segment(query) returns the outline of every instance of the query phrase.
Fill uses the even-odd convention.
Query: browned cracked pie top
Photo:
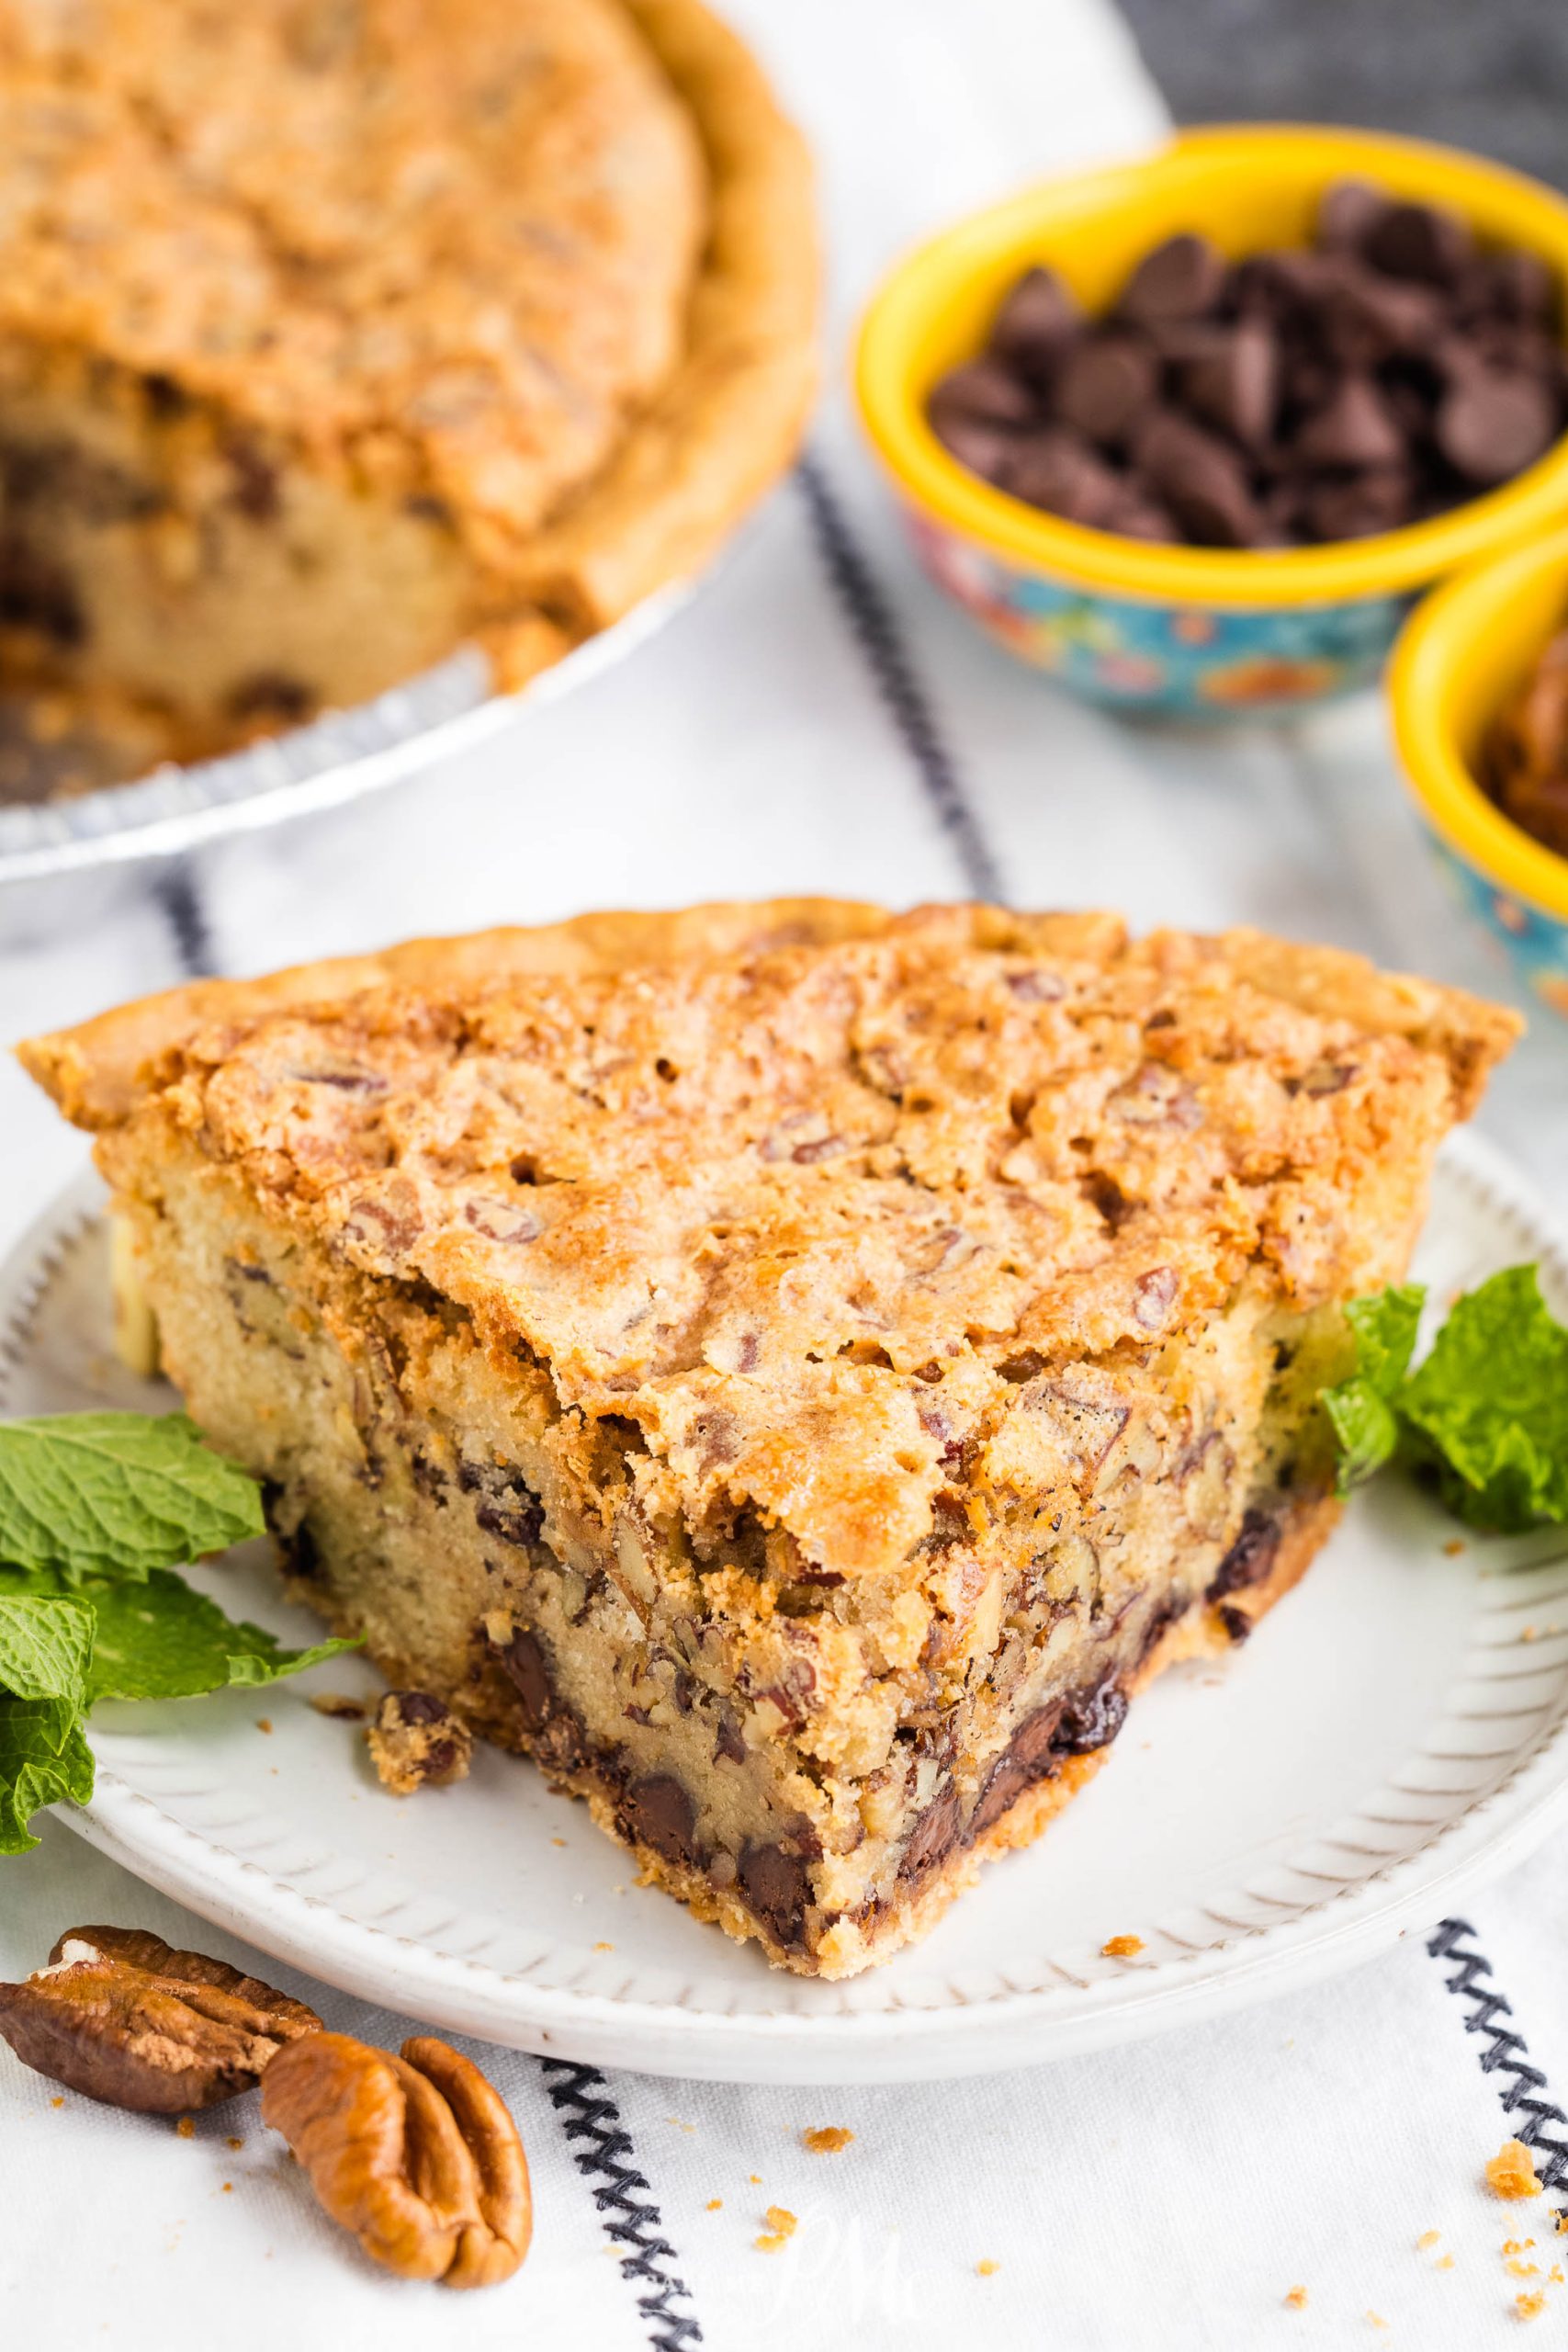
[[[1020,917],[961,907],[892,918],[833,908],[784,931],[798,943],[749,948],[727,910],[671,919],[660,961],[658,918],[628,919],[637,956],[560,954],[576,969],[467,973],[461,947],[404,950],[403,978],[323,1001],[327,976],[293,975],[276,1011],[242,984],[152,1007],[152,1036],[206,1021],[163,1054],[131,1113],[144,1166],[152,1120],[240,1169],[261,1196],[367,1274],[421,1283],[461,1305],[498,1352],[524,1349],[547,1368],[560,1408],[636,1426],[647,1501],[695,1517],[748,1506],[794,1538],[809,1569],[832,1577],[892,1567],[931,1529],[934,1514],[1050,1486],[1126,1374],[1222,1312],[1245,1284],[1302,1310],[1362,1286],[1359,1269],[1423,1210],[1417,1170],[1515,1032],[1514,1017],[1451,991],[1379,975],[1357,958],[1236,932],[1208,939],[1168,931],[1134,943],[1112,916]],[[110,1029],[31,1047],[28,1062],[74,1111],[116,1057]],[[1019,1409],[1024,1386],[1062,1367],[1053,1413]]]

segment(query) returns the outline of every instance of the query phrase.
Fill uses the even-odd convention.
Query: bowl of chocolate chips
[[[1007,650],[1094,700],[1127,710],[1176,716],[1288,715],[1376,679],[1412,599],[1450,574],[1568,514],[1568,203],[1547,187],[1460,152],[1371,133],[1270,126],[1192,131],[1142,161],[1044,184],[946,231],[897,266],[866,311],[855,362],[859,409],[926,571]]]
[[[1399,637],[1388,676],[1393,727],[1404,773],[1446,878],[1536,999],[1568,1019],[1568,527],[1561,527],[1463,571],[1421,604]]]

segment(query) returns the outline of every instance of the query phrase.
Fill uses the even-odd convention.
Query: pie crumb
[[[707,2201],[705,2211],[715,2211],[721,2210],[723,2205],[723,2199],[716,2198]]]
[[[1417,2250],[1425,2251],[1429,2249],[1439,2242],[1441,2233],[1436,2229],[1430,2229],[1423,2233],[1416,2242]]]
[[[357,1722],[364,1721],[367,1710],[361,1701],[346,1693],[324,1691],[310,1693],[309,1703],[316,1711],[329,1717]]]
[[[255,1727],[262,1733],[270,1735],[274,1728],[271,1719],[266,1717],[255,1719]]]
[[[63,2095],[57,2095],[51,2099],[51,2107],[58,2109],[63,2107],[64,2101]]]
[[[1445,1543],[1442,1548],[1445,1556],[1455,1557],[1461,1555],[1467,1547],[1462,1539],[1454,1538]]]
[[[1505,2267],[1509,2275],[1516,2278],[1522,2278],[1540,2276],[1540,2266],[1527,2263],[1516,2257],[1506,2260]]]
[[[1119,1958],[1130,1958],[1145,1949],[1142,1939],[1133,1934],[1119,1934],[1109,1939],[1101,1947],[1101,1956]]]
[[[999,2263],[994,2259],[987,2257],[977,2261],[976,2265],[976,2273],[981,2277],[987,2278],[997,2274],[1000,2267]]]
[[[566,1839],[558,1836],[555,1836],[549,1840],[553,1847],[564,1849],[567,1843]]]
[[[1520,2200],[1540,2194],[1541,2184],[1535,2173],[1531,2153],[1517,2138],[1511,2138],[1504,2143],[1497,2154],[1487,2162],[1484,2169],[1486,2180],[1495,2195],[1504,2199]]]
[[[1520,1638],[1522,1642],[1530,1643],[1535,1641],[1538,1637],[1537,1628],[1532,1624],[1527,1624],[1521,1628]]]
[[[804,2130],[802,2135],[804,2145],[812,2153],[835,2153],[840,2151],[852,2142],[855,2136],[852,2131],[844,2127],[816,2127]]]
[[[232,2151],[239,2151],[244,2146],[243,2139],[236,2135],[231,2135],[227,2138],[226,2144]]]
[[[748,2177],[750,2185],[761,2185],[761,2177],[756,2175],[751,2175]]]
[[[1308,2291],[1304,2285],[1295,2285],[1288,2291],[1283,2299],[1285,2307],[1298,2311],[1305,2308],[1308,2301]]]
[[[795,2233],[798,2226],[797,2217],[787,2209],[770,2205],[763,2217],[768,2225],[768,2233],[759,2235],[754,2242],[757,2250],[771,2252],[779,2251]]]
[[[1370,2308],[1365,2314],[1367,2320],[1371,2326],[1381,2330],[1386,2330],[1389,2325],[1388,2320]]]
[[[1540,2316],[1546,2306],[1546,2298],[1543,2292],[1538,2290],[1529,2292],[1521,2291],[1515,2299],[1515,2310],[1520,2321],[1530,2321]]]
[[[231,2181],[226,2179],[221,2185],[221,2193],[231,2193],[233,2185]]]
[[[1512,2256],[1520,2254],[1535,2246],[1535,2240],[1531,2238],[1521,2240],[1510,2238],[1504,2241],[1502,2250],[1504,2256]]]
[[[175,2126],[177,2135],[184,2139],[190,2139],[194,2137],[195,2130],[194,2119],[190,2114],[185,2114],[178,2118]]]
[[[1451,2270],[1455,2266],[1455,2256],[1450,2253],[1447,2253],[1438,2258],[1434,2266],[1436,2269],[1445,2271]]]
[[[612,1941],[601,1940],[593,1944],[592,1951],[599,1952],[606,1952],[613,1951],[615,1947]]]

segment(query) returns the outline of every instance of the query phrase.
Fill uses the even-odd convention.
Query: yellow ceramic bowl
[[[926,422],[926,399],[939,378],[979,349],[1002,295],[1028,266],[1042,261],[1058,271],[1091,312],[1107,307],[1142,254],[1177,231],[1201,231],[1232,255],[1308,242],[1320,196],[1338,177],[1367,176],[1394,196],[1450,205],[1466,214],[1484,240],[1538,252],[1568,287],[1568,200],[1509,171],[1452,150],[1355,130],[1263,126],[1189,132],[1141,161],[1046,183],[944,232],[897,265],[870,305],[860,335],[854,380],[863,425],[897,492],[923,564],[1006,648],[1095,699],[1131,708],[1211,716],[1231,709],[1291,711],[1376,676],[1412,595],[1463,565],[1568,513],[1568,440],[1508,484],[1430,521],[1360,541],[1276,552],[1176,548],[1117,537],[1046,515],[978,480],[945,451]]]
[[[1441,863],[1459,892],[1539,997],[1568,1018],[1568,862],[1524,833],[1503,815],[1475,781],[1486,733],[1495,714],[1518,688],[1549,637],[1568,623],[1568,528],[1561,528],[1458,575],[1418,607],[1398,639],[1388,678],[1395,734],[1406,777]]]

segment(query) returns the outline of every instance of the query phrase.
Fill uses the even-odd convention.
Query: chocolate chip
[[[953,369],[939,382],[930,400],[929,412],[934,427],[940,432],[944,421],[955,419],[1007,427],[1026,424],[1038,414],[1038,401],[1029,387],[1015,371],[993,358],[983,358]]]
[[[746,1760],[746,1747],[738,1720],[730,1708],[720,1706],[714,1752],[714,1761],[725,1759],[739,1764]]]
[[[1556,324],[1558,302],[1556,283],[1550,266],[1540,255],[1519,248],[1477,257],[1474,290],[1482,301],[1507,318],[1550,330]]]
[[[405,1724],[420,1725],[434,1723],[445,1717],[448,1711],[441,1701],[429,1692],[414,1690],[395,1694],[401,1719]]]
[[[1294,454],[1313,467],[1348,469],[1393,466],[1405,455],[1405,439],[1397,420],[1377,386],[1367,377],[1353,375],[1346,377],[1326,404],[1307,419],[1295,436]]]
[[[314,691],[302,681],[281,672],[256,672],[241,680],[227,695],[227,710],[235,720],[273,719],[298,725],[309,717],[317,704]]]
[[[498,1653],[500,1665],[518,1694],[525,1723],[529,1731],[541,1732],[551,1714],[554,1703],[552,1680],[543,1647],[536,1635],[529,1630],[519,1626]]]
[[[1387,197],[1369,182],[1349,176],[1332,185],[1324,195],[1317,212],[1315,227],[1317,241],[1325,250],[1359,251],[1368,232],[1383,219],[1390,208]]]
[[[668,1860],[693,1867],[696,1860],[696,1822],[694,1803],[684,1786],[671,1775],[662,1774],[636,1781],[626,1788],[616,1809],[616,1823],[623,1835],[653,1849]]]
[[[1097,527],[1111,514],[1121,492],[1117,477],[1084,437],[1066,427],[1054,425],[1036,430],[1016,440],[1008,463],[1006,485],[1016,496],[1088,527]]]
[[[906,1846],[898,1870],[899,1882],[907,1885],[919,1883],[946,1860],[961,1840],[964,1827],[963,1804],[957,1790],[951,1782],[920,1814]]]
[[[1261,1582],[1271,1573],[1279,1552],[1282,1532],[1278,1516],[1251,1506],[1246,1510],[1238,1535],[1222,1560],[1205,1592],[1210,1600]]]
[[[1255,541],[1265,530],[1265,519],[1249,488],[1246,471],[1238,457],[1220,439],[1168,410],[1156,414],[1141,428],[1133,447],[1138,469],[1157,490],[1191,538],[1200,544],[1241,547]]]
[[[1098,444],[1109,447],[1121,443],[1155,399],[1158,371],[1152,351],[1130,336],[1109,334],[1083,340],[1063,363],[1055,390],[1055,409],[1060,420]]]
[[[1248,1638],[1253,1629],[1253,1620],[1246,1611],[1234,1606],[1222,1605],[1216,1612],[1222,1627],[1234,1644],[1240,1645]]]
[[[1537,379],[1485,373],[1457,385],[1446,397],[1438,413],[1436,437],[1441,453],[1468,481],[1488,486],[1506,481],[1542,456],[1557,435],[1560,419],[1549,391]]]
[[[1054,1743],[1061,1753],[1068,1755],[1090,1752],[1112,1742],[1125,1721],[1129,1703],[1125,1693],[1115,1679],[1109,1679],[1072,1701],[1064,1711]]]
[[[1177,320],[1200,316],[1214,304],[1223,288],[1226,269],[1221,254],[1208,240],[1193,233],[1182,233],[1167,240],[1144,258],[1126,285],[1117,307],[1120,317],[1138,322]]]
[[[1447,287],[1454,282],[1473,251],[1473,238],[1468,223],[1460,214],[1446,208],[1398,202],[1388,207],[1361,237],[1360,249],[1366,259],[1393,277],[1416,279]]]
[[[1004,1751],[988,1771],[969,1826],[971,1838],[977,1838],[1000,1818],[1027,1789],[1056,1771],[1062,1759],[1054,1744],[1065,1706],[1059,1700],[1032,1713],[1020,1724]]]
[[[1266,443],[1273,428],[1280,398],[1280,348],[1277,335],[1266,322],[1246,319],[1179,369],[1178,383],[1183,399],[1196,415],[1250,449]]]
[[[1039,266],[1026,272],[1011,288],[997,314],[990,338],[992,351],[1037,379],[1046,379],[1080,327],[1082,313],[1074,297],[1055,272]]]
[[[962,415],[945,416],[933,413],[931,420],[938,438],[956,460],[985,481],[1002,488],[1010,487],[1010,477],[1017,445],[1013,433],[999,426]]]
[[[746,1844],[739,1861],[739,1881],[753,1911],[771,1930],[781,1947],[798,1948],[804,1940],[805,1912],[811,1899],[808,1866],[803,1855],[787,1853],[777,1844],[754,1842]]]
[[[1306,492],[1297,513],[1309,536],[1322,542],[1354,540],[1397,528],[1412,519],[1414,508],[1414,484],[1407,468],[1398,466],[1371,469],[1345,480],[1314,485]]]
[[[7,532],[0,539],[0,626],[34,630],[64,648],[80,647],[86,639],[86,620],[73,581],[67,570],[43,554],[18,534]]]
[[[281,495],[278,473],[275,465],[251,442],[237,438],[229,444],[224,452],[234,481],[230,502],[249,519],[261,525],[276,520],[281,512]]]

